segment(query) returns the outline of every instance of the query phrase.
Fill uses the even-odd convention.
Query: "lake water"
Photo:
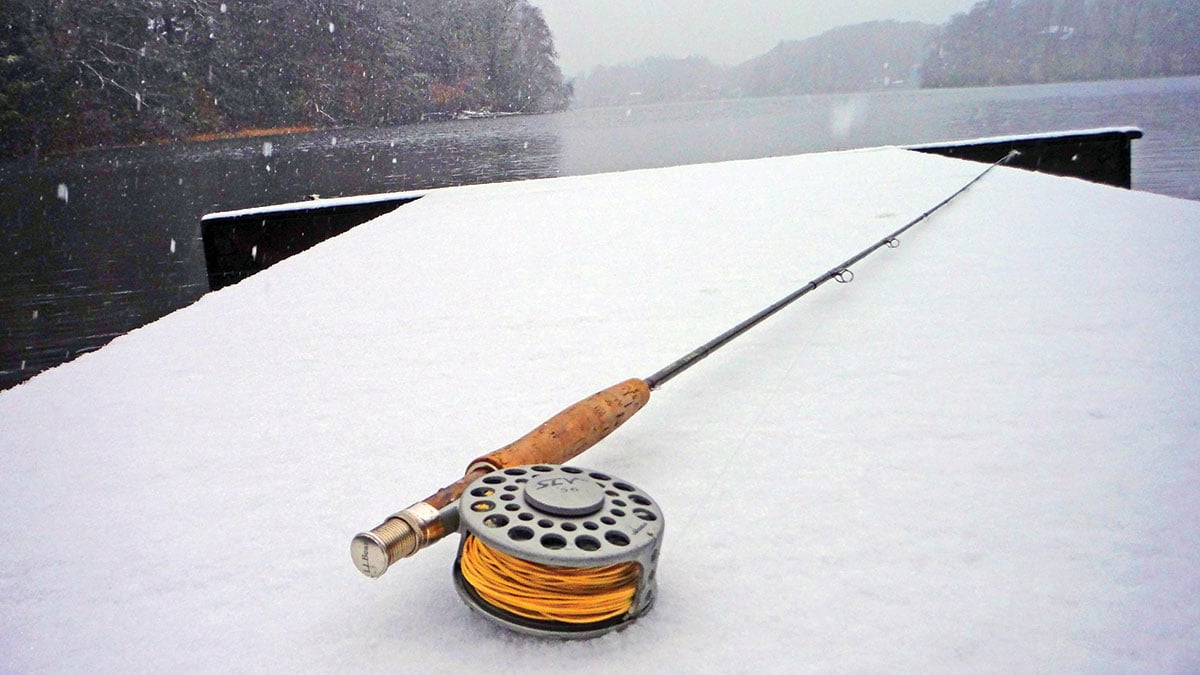
[[[1200,199],[1200,77],[977,89],[927,90],[702,102],[581,110],[553,115],[445,122],[386,129],[330,131],[271,138],[90,151],[67,156],[0,162],[0,390],[199,299],[208,289],[198,220],[204,213],[304,199],[547,177],[854,148],[1109,126],[1139,126],[1147,136],[1134,143],[1133,188],[1190,199]]]

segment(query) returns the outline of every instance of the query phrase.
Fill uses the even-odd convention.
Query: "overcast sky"
[[[913,20],[942,24],[955,13],[968,11],[977,0],[900,0],[884,3],[877,0],[757,0],[753,2],[731,2],[727,0],[529,0],[542,9],[552,31],[564,74],[577,75],[597,65],[616,65],[658,55],[678,56],[703,55],[720,64],[731,65],[765,53],[781,40],[811,37],[837,26],[884,19]]]

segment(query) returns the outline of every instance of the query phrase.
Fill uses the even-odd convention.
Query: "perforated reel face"
[[[459,503],[461,533],[473,535],[484,545],[520,559],[557,567],[591,568],[633,561],[641,564],[641,583],[627,618],[592,634],[603,633],[633,620],[648,609],[654,596],[655,572],[664,524],[662,510],[646,493],[634,485],[599,471],[574,466],[532,465],[500,470],[482,477],[467,487]],[[524,624],[516,626],[502,619],[509,627],[528,632],[573,637],[581,636],[578,628],[567,632]],[[494,612],[464,590],[457,574],[460,593],[468,604],[494,616]]]

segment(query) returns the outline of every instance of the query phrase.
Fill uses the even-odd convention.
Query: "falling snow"
[[[899,227],[977,175],[980,165],[894,149],[878,149],[439,190],[0,394],[0,560],[0,670],[25,672],[192,672],[223,663],[251,672],[420,671],[535,670],[551,672],[1197,672],[1200,661],[1200,341],[1198,203],[1006,168],[994,172],[903,239],[859,264],[853,284],[825,286],[654,393],[646,409],[573,464],[617,472],[654,495],[667,516],[655,608],[626,630],[586,642],[550,642],[514,635],[482,620],[459,603],[451,578],[457,540],[433,545],[374,582],[361,577],[348,560],[349,537],[460,476],[470,459],[516,437],[580,397],[629,377],[645,376]]]

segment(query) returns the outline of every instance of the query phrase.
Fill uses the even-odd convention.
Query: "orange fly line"
[[[484,601],[495,607],[524,618],[578,624],[589,624],[620,617],[630,610],[636,593],[641,570],[637,561],[590,568],[578,568],[551,566],[520,559],[490,548],[468,533],[463,543],[460,566],[463,577]]]

